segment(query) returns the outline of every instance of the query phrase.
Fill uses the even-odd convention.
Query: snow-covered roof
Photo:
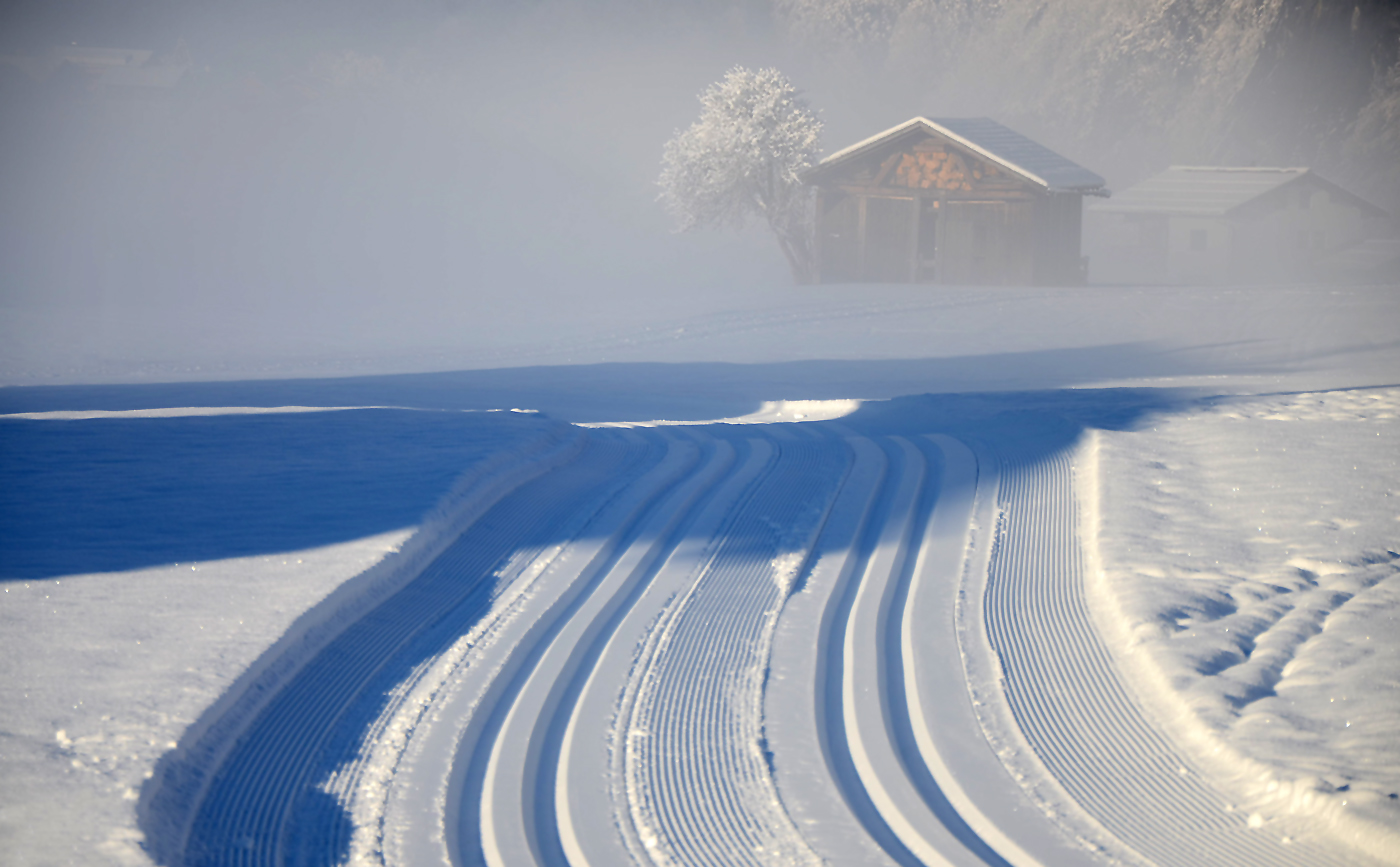
[[[1383,209],[1303,167],[1258,167],[1172,166],[1161,173],[1117,194],[1111,202],[1097,203],[1091,206],[1095,211],[1115,213],[1145,213],[1214,216],[1224,215],[1284,185],[1306,178],[1310,185],[1327,189],[1336,198],[1350,202],[1371,216],[1381,217],[1388,216]]]
[[[1306,167],[1219,167],[1173,166],[1161,173],[1117,194],[1111,202],[1097,203],[1092,208],[1101,211],[1123,213],[1163,213],[1209,215],[1222,215],[1310,172]]]
[[[814,171],[821,172],[856,157],[916,130],[930,132],[946,137],[1031,182],[1048,190],[1077,192],[1105,195],[1103,178],[1045,147],[989,118],[934,118],[916,117],[830,155],[822,160]]]

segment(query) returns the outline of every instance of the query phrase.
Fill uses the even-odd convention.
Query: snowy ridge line
[[[607,549],[616,539],[615,534],[562,546],[535,559],[528,580],[516,581],[494,604],[499,614],[473,627],[447,650],[423,665],[428,672],[413,682],[396,687],[405,700],[386,706],[378,721],[365,733],[359,756],[342,772],[351,778],[342,798],[350,801],[355,829],[351,844],[351,861],[380,863],[387,859],[386,820],[390,799],[404,788],[395,775],[406,772],[421,752],[408,750],[411,739],[434,726],[442,726],[441,711],[455,690],[449,680],[474,680],[480,672],[467,670],[476,667],[490,670],[498,680],[512,671],[511,660],[525,658],[529,649],[526,639],[517,641],[506,651],[499,651],[513,620],[522,620],[521,610],[538,599],[553,599],[551,612],[583,588],[599,554],[589,555],[589,547]],[[629,433],[625,436],[650,445],[651,450],[665,451],[658,462],[640,461],[647,471],[631,488],[624,489],[584,529],[595,532],[617,505],[634,512],[652,502],[656,493],[671,484],[691,457],[664,437],[644,437]],[[445,798],[434,800],[436,822],[418,832],[445,845],[440,808]],[[486,657],[496,651],[507,658],[496,666]],[[400,838],[410,832],[400,826],[395,836]],[[454,727],[456,741],[463,739],[459,726]],[[380,731],[391,734],[381,739]]]
[[[927,518],[899,624],[900,648],[908,722],[920,758],[937,789],[958,820],[998,857],[1014,867],[1040,867],[1042,862],[1011,838],[1005,829],[1026,825],[1025,818],[1003,808],[997,811],[999,823],[984,812],[961,782],[955,768],[970,782],[994,777],[1001,768],[985,742],[978,739],[962,664],[956,635],[955,610],[958,589],[971,556],[978,477],[978,459],[966,445],[944,434],[924,437],[938,448],[943,459],[938,498]],[[954,707],[963,711],[956,720]]]
[[[1146,860],[1161,867],[1207,863],[1243,867],[1260,864],[1293,865],[1341,864],[1336,854],[1301,841],[1289,845],[1269,832],[1251,827],[1153,725],[1120,678],[1092,620],[1085,597],[1082,552],[1076,540],[1080,517],[1073,488],[1075,452],[1061,452],[1036,460],[1013,452],[1002,455],[999,499],[1003,518],[990,564],[983,612],[987,635],[1001,668],[1001,697],[1041,771],[1030,768],[1028,776],[1047,777],[1114,838]]]
[[[418,531],[394,554],[337,588],[322,601],[296,619],[283,636],[269,648],[185,732],[175,748],[160,759],[142,791],[137,810],[147,849],[158,863],[175,864],[182,856],[195,809],[207,789],[211,774],[270,697],[346,625],[412,580],[464,529],[510,492],[523,484],[579,456],[586,440],[581,432],[561,422],[539,436],[489,458],[467,471],[429,513]]]
[[[906,849],[925,865],[946,865],[954,863],[947,858],[950,848],[939,830],[944,830],[909,779],[891,737],[886,680],[885,631],[898,577],[909,554],[920,497],[929,471],[921,452],[904,438],[893,440],[896,459],[891,462],[891,477],[895,485],[878,538],[865,561],[844,630],[842,645],[841,709],[846,744],[860,782],[880,816]]]
[[[714,472],[695,472],[699,449],[691,443],[690,474],[685,484],[660,491],[640,506],[648,511],[643,522],[617,539],[616,553],[605,566],[598,584],[559,629],[513,702],[501,732],[511,732],[511,738],[498,737],[490,748],[480,806],[484,855],[489,865],[563,865],[571,862],[569,848],[584,859],[578,833],[597,833],[597,829],[582,829],[573,823],[567,794],[568,764],[573,754],[563,743],[579,699],[601,650],[625,603],[635,600],[635,591],[653,576],[655,567],[713,478]],[[586,794],[597,796],[597,777]],[[708,460],[715,460],[715,449],[709,448]],[[572,861],[581,867],[587,860]],[[617,863],[611,858],[601,863]]]
[[[642,427],[696,427],[715,424],[734,425],[769,425],[779,422],[802,421],[821,421],[835,419],[851,414],[859,408],[863,401],[854,399],[817,399],[813,400],[787,400],[763,401],[758,409],[746,415],[701,421],[691,420],[669,420],[661,419],[642,422],[596,422],[578,423],[581,428],[619,428],[628,429]]]
[[[1323,817],[1322,830],[1381,864],[1400,864],[1400,830],[1332,806],[1325,814],[1284,793],[1271,795],[1260,781],[1278,779],[1276,770],[1238,751],[1185,705],[1170,703],[1174,692],[1165,675],[1146,653],[1124,654],[1121,663],[1130,672],[1134,682],[1149,684],[1138,693],[1155,718],[1162,721],[1169,734],[1188,749],[1194,760],[1209,771],[1211,778],[1239,797],[1241,802],[1265,814],[1261,819],[1287,818],[1298,812]],[[1102,578],[1103,572],[1099,550],[1100,529],[1099,478],[1100,436],[1093,430],[1086,442],[1081,460],[1087,471],[1079,485],[1085,513],[1085,568],[1094,581]],[[1131,637],[1125,627],[1127,620],[1112,604],[1108,589],[1100,586],[1089,597],[1097,621],[1119,649],[1131,646]],[[1311,398],[1313,394],[1299,394],[1298,398]]]
[[[301,413],[372,409],[412,409],[405,407],[371,406],[311,406],[289,405],[273,407],[228,406],[218,407],[169,407],[129,410],[65,410],[0,414],[0,420],[18,419],[27,420],[82,420],[148,418],[176,418],[233,415],[297,414]]]
[[[626,799],[626,829],[635,860],[645,864],[794,864],[819,862],[782,806],[764,750],[762,719],[763,682],[776,621],[793,579],[825,517],[845,470],[847,449],[838,442],[789,435],[784,443],[753,441],[754,457],[765,464],[729,512],[700,521],[692,537],[712,537],[679,584],[684,591],[667,604],[638,660],[614,734],[614,750],[620,752]]]
[[[845,623],[842,604],[861,561],[858,547],[876,507],[886,474],[887,457],[873,440],[835,426],[835,430],[850,451],[852,464],[813,552],[814,561],[806,578],[806,590],[789,598],[776,633],[764,701],[764,729],[775,758],[775,774],[781,798],[811,846],[830,863],[892,864],[887,849],[901,849],[867,798],[847,755],[834,753],[845,749],[840,718],[841,668],[839,656],[831,666],[827,657],[843,647],[839,638]]]
[[[448,835],[450,850],[465,863],[529,863],[537,859],[534,822],[537,782],[541,744],[540,720],[547,720],[577,667],[572,656],[580,630],[588,630],[592,615],[607,605],[619,562],[625,558],[637,536],[637,525],[682,478],[695,470],[699,449],[653,433],[647,438],[667,443],[666,454],[657,467],[624,490],[590,525],[591,535],[574,543],[555,569],[542,576],[539,600],[544,606],[508,651],[509,659],[499,670],[462,737],[452,760],[456,806],[448,809],[445,821],[458,827],[455,841]],[[530,830],[520,831],[511,818]]]
[[[633,604],[619,611],[615,622],[610,621],[589,650],[591,668],[571,708],[558,747],[559,762],[554,781],[554,809],[559,847],[572,865],[608,865],[646,861],[646,857],[630,819],[625,781],[626,723],[636,696],[636,673],[655,645],[656,627],[669,603],[681,590],[677,582],[684,579],[759,466],[751,462],[752,449],[742,440],[737,448],[729,442],[695,434],[713,455],[703,477],[695,478],[695,487],[675,500],[685,511],[661,542],[629,600]],[[597,780],[609,781],[600,793]]]
[[[519,579],[529,581],[567,553],[568,541],[575,538],[618,490],[647,469],[649,448],[635,436],[591,437],[584,456],[510,493],[457,539],[412,582],[345,629],[271,699],[228,756],[200,806],[186,848],[186,860],[202,864],[291,864],[346,850],[352,837],[352,818],[339,794],[326,788],[357,750],[397,684],[412,681],[424,662],[438,656],[475,625],[499,612],[500,590]]]

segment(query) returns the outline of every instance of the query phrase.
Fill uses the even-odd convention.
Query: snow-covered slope
[[[1098,434],[1098,615],[1117,651],[1170,728],[1226,786],[1251,823],[1280,826],[1282,836],[1301,820],[1313,820],[1379,855],[1400,852],[1400,759],[1394,735],[1397,641],[1395,592],[1400,576],[1400,460],[1400,395],[1394,388],[1215,400],[1156,419],[1139,431]]]
[[[749,414],[762,399],[885,398],[907,394],[1124,384],[1201,385],[1228,391],[1307,390],[1390,383],[1400,362],[1392,326],[1400,317],[1400,297],[1391,286],[1091,287],[1066,288],[885,286],[716,286],[704,292],[647,294],[622,289],[602,301],[585,285],[556,300],[521,293],[502,316],[531,323],[529,328],[498,329],[489,317],[437,310],[407,344],[372,332],[349,344],[312,348],[294,336],[279,345],[231,339],[170,347],[164,332],[200,333],[199,317],[171,324],[134,309],[111,311],[88,324],[61,311],[18,311],[0,317],[0,384],[38,387],[28,391],[0,390],[0,407],[9,413],[43,409],[126,409],[166,406],[390,405],[490,409],[525,406],[573,421],[721,418]],[[128,388],[84,392],[76,384],[125,383]],[[451,370],[437,378],[376,376]],[[148,383],[201,383],[183,390]],[[753,401],[737,408],[726,397]],[[611,314],[599,322],[599,304]]]
[[[6,389],[6,529],[5,658],[3,729],[11,734],[1,832],[20,863],[159,863],[806,864],[1362,863],[1393,860],[1395,742],[1384,730],[1396,700],[1393,631],[1395,404],[1394,290],[1258,289],[1217,292],[953,291],[914,303],[812,301],[805,310],[712,312],[647,336],[595,335],[588,350],[683,360],[357,379]],[[210,488],[228,500],[201,506],[201,486],[251,467],[258,485]],[[54,818],[60,799],[83,804],[92,826],[77,834]],[[343,547],[307,552],[279,517]],[[454,409],[546,408],[585,427],[527,414]],[[137,571],[85,574],[64,564],[118,562]],[[401,516],[416,503],[417,533],[407,540]]]

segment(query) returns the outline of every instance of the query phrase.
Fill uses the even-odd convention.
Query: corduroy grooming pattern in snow
[[[1203,778],[1146,717],[1121,680],[1095,627],[1087,604],[1074,491],[1074,451],[1064,451],[1030,460],[1013,449],[1001,453],[999,487],[1000,524],[987,578],[984,612],[987,636],[999,660],[1006,699],[1020,733],[1054,781],[1096,823],[1151,864],[1168,867],[1208,864],[1235,867],[1344,864],[1346,858],[1305,842],[1288,843],[1269,830],[1250,827],[1245,813],[1231,810],[1225,797]]]
[[[955,627],[955,609],[973,538],[979,462],[970,448],[948,436],[854,437],[847,440],[856,457],[818,546],[809,584],[813,604],[796,604],[785,633],[789,643],[799,636],[806,652],[779,662],[779,693],[789,702],[799,691],[787,683],[795,676],[806,679],[815,719],[810,723],[769,704],[776,716],[768,723],[780,767],[809,752],[823,755],[823,765],[799,767],[786,775],[785,791],[829,862],[974,867],[1032,867],[1039,864],[1082,865],[1091,862],[1086,853],[1066,846],[1061,833],[1030,807],[982,736],[966,686]]]
[[[836,423],[586,430],[564,459],[501,492],[395,592],[369,606],[277,684],[192,800],[177,863],[196,865],[386,864],[527,867],[876,864],[1028,867],[1093,861],[1018,786],[984,737],[960,654],[994,654],[1003,676],[994,686],[1008,728],[1071,808],[1121,843],[1120,854],[1156,865],[1332,864],[1327,853],[1250,828],[1156,731],[1119,680],[1085,603],[1070,451],[1049,455],[973,449],[947,436],[858,435]],[[958,596],[966,590],[986,639],[960,646]],[[804,638],[799,662],[772,666],[781,631]],[[843,842],[813,826],[842,828]]]
[[[964,695],[951,611],[966,552],[977,464],[970,450],[949,439],[841,436],[821,425],[764,425],[727,431],[668,429],[679,440],[659,466],[677,465],[638,482],[657,491],[630,497],[641,517],[616,522],[616,543],[583,572],[567,603],[535,607],[528,634],[510,643],[521,662],[490,686],[463,691],[487,698],[440,708],[441,719],[466,718],[449,796],[447,850],[458,863],[500,865],[803,865],[823,862],[791,817],[777,783],[776,764],[828,763],[823,778],[862,814],[850,823],[902,863],[1004,865],[1000,850],[1034,864],[970,805],[939,756],[949,688]],[[810,583],[824,601],[804,627],[836,655],[794,686],[798,703],[773,715],[763,705],[774,633],[795,583]],[[788,743],[814,717],[830,720],[830,742],[774,756],[768,749],[769,732]],[[433,788],[420,759],[395,780],[407,804]],[[397,831],[418,857],[388,858],[393,864],[431,861],[432,849],[409,841],[432,837],[430,821]],[[967,712],[963,743],[981,738],[974,716]],[[992,773],[1005,776],[990,749],[982,747]],[[925,632],[942,636],[934,648],[925,647]],[[954,454],[950,474],[943,473],[944,451]],[[945,475],[958,487],[944,502]],[[396,816],[425,816],[427,811],[403,809]]]
[[[680,594],[665,608],[644,649],[616,730],[616,749],[622,752],[629,822],[628,839],[642,850],[634,854],[658,865],[796,865],[820,863],[782,809],[766,757],[761,728],[763,683],[774,629],[782,605],[806,561],[846,468],[845,448],[835,439],[804,440],[795,435],[748,442],[744,490],[707,547],[693,563],[677,562],[676,566],[689,572]]]
[[[474,625],[515,577],[506,571],[556,549],[555,539],[579,532],[612,494],[660,458],[656,444],[636,435],[595,435],[576,460],[509,493],[433,562],[418,578],[346,629],[300,669],[263,708],[214,773],[188,831],[182,859],[188,865],[267,865],[331,863],[346,854],[352,829],[348,812],[325,784],[332,775],[354,778],[342,767],[373,732],[397,688],[423,671],[423,665]]]
[[[440,718],[467,717],[450,783],[447,854],[459,863],[500,865],[725,864],[817,863],[780,805],[761,741],[763,682],[773,627],[845,473],[850,451],[836,438],[752,427],[730,438],[673,428],[662,430],[671,443],[666,458],[617,502],[632,506],[595,536],[611,538],[555,606],[536,606],[530,630],[510,647],[519,664],[505,667],[492,685],[476,691],[488,700],[443,707]],[[434,853],[406,839],[433,834],[430,821],[404,832],[405,852]],[[426,766],[418,761],[403,780],[404,803],[429,786],[411,782]]]
[[[461,863],[495,865],[625,863],[632,859],[619,832],[619,809],[611,794],[619,790],[608,751],[618,702],[657,605],[675,595],[676,562],[691,573],[697,542],[709,545],[715,534],[708,517],[728,514],[738,496],[767,463],[768,446],[742,440],[733,444],[701,435],[663,433],[671,445],[662,463],[618,500],[615,517],[602,523],[593,538],[607,540],[595,551],[582,546],[568,558],[589,563],[546,609],[542,593],[529,617],[530,627],[509,649],[513,660],[491,684],[478,690],[486,699],[454,709],[449,702],[439,716],[467,718],[449,784],[447,849]]]

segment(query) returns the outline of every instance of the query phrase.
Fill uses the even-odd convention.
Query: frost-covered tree
[[[661,177],[662,199],[684,231],[703,226],[741,226],[760,215],[772,229],[798,283],[810,282],[814,278],[812,190],[801,179],[819,155],[821,122],[785,76],[772,68],[755,71],[737,66],[699,96],[703,109],[697,122],[665,144]]]
[[[910,0],[773,0],[776,17],[790,37],[821,51],[846,49],[865,50],[873,47],[882,48],[890,38],[901,15],[910,4]]]

